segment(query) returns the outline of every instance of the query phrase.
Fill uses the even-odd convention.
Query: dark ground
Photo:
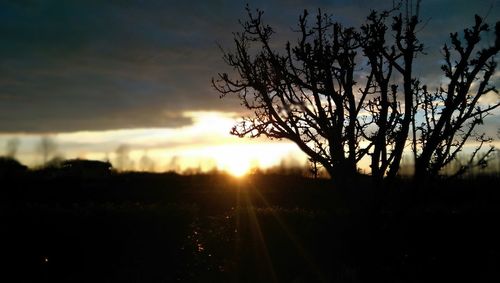
[[[239,180],[223,175],[180,176],[173,174],[122,174],[99,178],[64,177],[31,172],[15,177],[4,178],[0,186],[0,282],[315,282],[500,282],[500,193],[498,189],[499,178],[487,177],[430,184],[416,190],[409,182],[402,181],[375,190],[362,183],[340,192],[326,180],[316,180],[295,176],[261,175]]]

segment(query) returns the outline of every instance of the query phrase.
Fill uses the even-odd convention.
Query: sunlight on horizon
[[[253,139],[236,137],[229,134],[230,129],[237,121],[239,114],[232,112],[220,112],[198,111],[184,113],[185,117],[192,119],[193,123],[184,127],[174,128],[158,128],[122,129],[102,131],[86,131],[67,133],[62,133],[51,135],[57,145],[57,150],[51,157],[61,157],[65,159],[77,158],[110,161],[114,168],[127,171],[131,170],[159,172],[172,171],[183,173],[207,172],[215,170],[226,172],[236,177],[240,177],[255,170],[264,170],[276,167],[294,167],[307,166],[307,156],[293,143],[285,140],[281,141],[271,140],[264,138]],[[20,145],[16,158],[26,165],[33,167],[41,165],[41,155],[36,149],[41,136],[33,134],[22,134],[12,135],[2,134],[0,138],[0,152],[4,150],[8,140],[14,138],[19,139]],[[360,164],[360,170],[368,172],[369,164],[367,160],[363,159]],[[469,152],[475,144],[469,141],[463,152]],[[499,146],[496,139],[492,144]]]
[[[230,129],[237,121],[239,114],[232,112],[219,112],[197,111],[184,113],[185,117],[192,119],[193,123],[189,125],[177,128],[160,128],[122,129],[102,131],[86,131],[55,134],[51,136],[57,144],[58,150],[51,157],[62,157],[66,159],[77,158],[110,161],[115,168],[123,170],[153,171],[157,172],[170,171],[183,172],[187,171],[206,172],[213,170],[224,171],[234,176],[242,176],[255,169],[266,169],[286,163],[296,165],[304,165],[307,159],[294,143],[286,141],[274,141],[264,138],[255,139],[235,137],[229,134]],[[40,140],[40,135],[28,134],[0,135],[0,147],[7,143],[7,139],[18,138],[20,142],[17,158],[22,162],[33,167],[41,164],[40,153],[35,150]]]

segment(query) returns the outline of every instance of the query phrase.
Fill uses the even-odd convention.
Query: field
[[[97,178],[58,177],[29,171],[26,175],[4,179],[0,191],[1,251],[0,282],[452,282],[456,281],[489,282],[500,280],[500,233],[498,227],[500,194],[493,184],[500,182],[497,177],[487,176],[451,182],[439,182],[418,188],[403,179],[374,189],[366,179],[345,188],[335,188],[328,180],[286,175],[255,175],[239,179],[217,173],[186,176],[174,174],[126,173]]]

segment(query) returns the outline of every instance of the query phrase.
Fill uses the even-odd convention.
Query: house
[[[0,157],[0,179],[10,178],[17,177],[23,174],[27,171],[28,168],[15,159],[14,158],[6,157]]]
[[[67,177],[76,177],[86,179],[96,179],[106,177],[110,175],[112,167],[111,163],[107,162],[92,160],[72,159],[62,162],[61,167],[62,174]]]

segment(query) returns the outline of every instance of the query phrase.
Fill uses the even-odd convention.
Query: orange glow
[[[276,142],[263,138],[259,139],[241,138],[230,135],[229,131],[238,120],[238,113],[216,112],[202,112],[184,112],[185,117],[192,119],[192,124],[177,128],[153,128],[123,129],[103,131],[86,131],[55,134],[54,138],[59,146],[59,153],[68,159],[80,157],[90,159],[110,161],[117,170],[143,170],[144,166],[140,163],[146,156],[154,165],[154,171],[161,172],[165,171],[188,172],[208,172],[215,169],[226,172],[236,177],[241,177],[255,169],[265,170],[281,164],[292,161],[298,164],[305,164],[307,159],[297,146],[287,141]],[[40,138],[34,136],[0,136],[0,144],[13,137],[18,137],[25,148],[33,148]],[[39,165],[39,156],[31,151],[21,149],[19,157],[21,161],[31,166]],[[117,149],[122,146],[128,146],[130,150],[126,154],[127,164],[119,169],[117,161]]]
[[[223,170],[236,177],[241,177],[249,173],[250,169],[250,164],[244,160],[234,159],[229,159],[225,162]]]

